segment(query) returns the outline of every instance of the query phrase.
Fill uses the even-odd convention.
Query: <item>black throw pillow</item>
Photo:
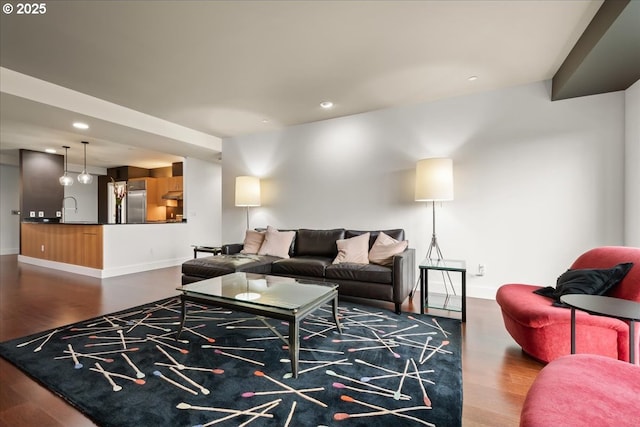
[[[610,269],[584,269],[568,270],[557,279],[556,287],[547,287],[535,290],[532,292],[555,300],[552,305],[560,307],[569,307],[560,301],[561,296],[569,294],[577,294],[604,295],[624,278],[628,272],[633,267],[633,263],[621,263]]]

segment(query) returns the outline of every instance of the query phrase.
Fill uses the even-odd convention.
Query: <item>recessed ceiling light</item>
[[[471,76],[466,80],[471,81],[476,81],[478,78],[478,76]]]
[[[262,123],[266,124],[269,123],[269,120],[267,119],[264,119],[263,118]]]
[[[329,101],[324,101],[320,103],[321,108],[325,109],[329,109],[333,107],[334,106],[333,102]]]
[[[47,148],[46,150],[45,148],[45,152],[52,154],[56,153],[56,150],[51,148]]]
[[[82,129],[85,130],[89,128],[89,125],[85,123],[79,122],[74,122],[72,126],[78,129]]]

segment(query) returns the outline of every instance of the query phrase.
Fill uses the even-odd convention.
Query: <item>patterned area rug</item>
[[[390,311],[341,301],[339,310],[343,334],[337,332],[329,304],[301,322],[299,377],[292,379],[286,336],[289,328],[282,322],[252,315],[190,304],[187,321],[180,341],[175,340],[180,310],[179,300],[175,297],[0,344],[1,355],[85,414],[100,426],[346,426],[460,426],[462,413],[461,342],[460,321],[407,313],[397,315]]]

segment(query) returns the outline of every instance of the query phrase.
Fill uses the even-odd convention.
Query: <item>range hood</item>
[[[183,200],[183,191],[170,191],[168,192],[162,196],[162,199],[169,200]]]

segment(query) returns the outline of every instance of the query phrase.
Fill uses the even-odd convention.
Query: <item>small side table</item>
[[[581,294],[569,294],[561,297],[560,300],[571,307],[571,354],[575,354],[575,329],[576,325],[575,310],[579,309],[591,314],[606,316],[623,320],[629,321],[629,357],[630,363],[635,364],[635,347],[634,343],[635,337],[635,322],[640,320],[640,303],[634,301],[611,297]]]
[[[419,264],[421,293],[420,302],[420,313],[424,314],[427,307],[453,311],[461,311],[461,321],[466,323],[466,262],[461,260],[439,260],[426,258]],[[461,310],[447,308],[446,303],[442,306],[429,305],[428,280],[428,274],[429,270],[434,270],[441,271],[448,276],[450,272],[457,272],[461,273]]]
[[[220,254],[222,251],[221,247],[200,246],[196,245],[192,245],[194,254],[194,259],[197,258],[197,254],[198,252],[209,253],[213,254],[214,256]]]

